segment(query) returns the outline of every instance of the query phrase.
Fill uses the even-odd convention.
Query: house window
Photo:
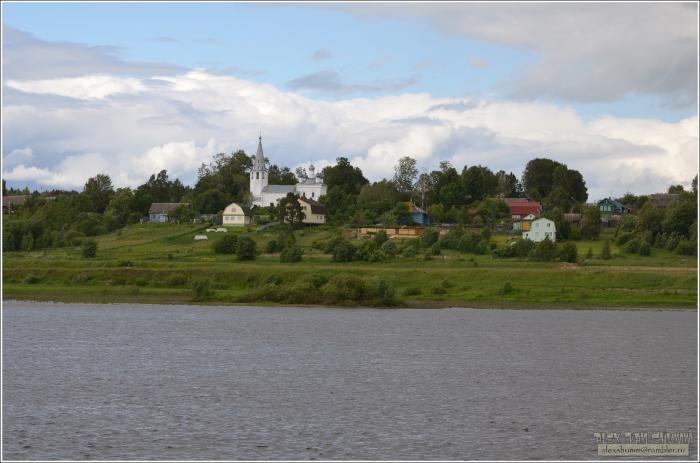
[[[312,197],[313,199],[315,194],[313,191],[312,193]]]
[[[259,179],[259,172],[256,172],[256,179]]]
[[[270,204],[270,207],[274,207],[274,203],[272,201]]]
[[[265,176],[265,172],[262,173],[262,177],[264,180]]]

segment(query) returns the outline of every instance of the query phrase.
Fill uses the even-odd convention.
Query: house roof
[[[152,203],[149,209],[149,214],[158,214],[167,213],[182,205],[188,205],[188,203]]]
[[[2,201],[3,207],[18,206],[23,205],[30,196],[31,195],[11,195],[7,196],[3,196]]]
[[[272,193],[281,194],[294,193],[296,188],[295,185],[268,185],[263,188],[262,193]]]
[[[529,198],[502,198],[503,201],[509,206],[514,203],[525,203],[529,202]]]
[[[511,215],[520,215],[522,216],[530,214],[538,214],[541,210],[541,204],[538,202],[514,202],[508,205],[509,209]]]
[[[649,195],[649,197],[651,202],[654,207],[665,207],[669,205],[678,200],[679,194],[659,193]]]
[[[318,214],[325,215],[325,206],[322,204],[312,199],[303,197],[299,197],[299,201],[305,203],[309,205],[313,214]]]

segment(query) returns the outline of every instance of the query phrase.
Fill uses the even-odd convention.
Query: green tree
[[[236,235],[230,234],[226,234],[219,240],[214,242],[212,246],[214,252],[218,254],[234,254],[237,252],[238,238]]]
[[[498,185],[498,179],[488,167],[480,166],[465,167],[462,172],[462,179],[463,189],[466,195],[468,202],[478,201],[488,196],[496,195]]]
[[[375,183],[362,186],[357,201],[358,207],[368,210],[375,218],[384,213],[392,210],[398,199],[398,192],[393,182],[383,180]]]
[[[279,218],[280,222],[290,224],[293,228],[301,225],[306,217],[303,209],[299,201],[299,196],[289,192],[285,197],[280,200],[279,207]]]
[[[238,260],[242,261],[251,260],[255,260],[256,256],[256,244],[254,240],[249,237],[244,236],[239,239],[236,249],[236,253]]]
[[[590,207],[586,207],[583,212],[581,222],[581,236],[585,239],[597,239],[600,233],[601,225],[601,218],[599,209],[595,206]]]
[[[115,230],[123,227],[129,223],[132,217],[132,213],[134,196],[130,188],[119,188],[116,192],[105,209],[104,220],[110,230]]]
[[[413,185],[418,173],[416,166],[416,160],[408,156],[406,156],[399,159],[394,169],[394,173],[393,182],[398,192],[407,195],[413,190]]]
[[[87,180],[82,193],[89,199],[90,211],[99,213],[103,213],[110,201],[114,191],[110,177],[107,175],[99,174]]]
[[[360,169],[352,166],[347,158],[343,157],[339,157],[336,161],[336,165],[325,167],[322,172],[324,181],[329,191],[335,187],[339,187],[342,192],[354,195],[358,195],[362,186],[369,182],[363,175]]]
[[[276,165],[271,165],[268,170],[268,181],[270,184],[281,185],[294,185],[298,183],[298,180],[294,173],[290,171],[289,167],[281,167],[281,168]]]
[[[200,213],[205,214],[215,214],[223,210],[229,204],[233,201],[231,195],[218,189],[211,189],[195,195],[193,202],[194,209]]]

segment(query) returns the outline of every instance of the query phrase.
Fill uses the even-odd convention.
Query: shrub
[[[376,279],[375,290],[375,303],[381,305],[396,305],[398,301],[397,302],[395,291],[395,286],[389,281],[382,278]]]
[[[514,289],[510,281],[505,281],[500,290],[500,294],[508,294],[513,292],[515,290]]]
[[[651,254],[651,248],[650,244],[646,241],[645,241],[640,244],[639,251],[639,255],[642,256],[650,256]]]
[[[578,255],[577,254],[577,248],[575,244],[570,242],[567,242],[562,245],[559,251],[559,255],[560,259],[566,262],[574,263],[577,262]]]
[[[579,227],[572,227],[569,233],[568,238],[568,239],[577,241],[581,240],[581,231]]]
[[[266,253],[275,253],[280,251],[278,243],[276,240],[271,240],[266,243],[265,250]]]
[[[405,289],[404,289],[402,293],[405,296],[409,296],[420,295],[421,293],[421,289],[416,287],[409,287]]]
[[[344,239],[343,239],[333,241],[334,245],[330,252],[332,255],[332,260],[336,262],[348,262],[352,261],[355,255],[356,250],[354,245],[348,241]]]
[[[314,274],[304,278],[304,281],[308,283],[315,289],[317,289],[326,284],[329,280],[329,276],[322,274]]]
[[[256,245],[255,241],[248,237],[241,237],[238,241],[236,252],[237,258],[241,261],[250,260],[254,260],[256,257]]]
[[[34,275],[30,275],[24,279],[24,283],[29,284],[36,284],[42,281],[43,279],[42,277]]]
[[[166,285],[169,286],[183,286],[188,283],[187,282],[187,277],[184,275],[173,275],[171,276],[165,280]]]
[[[134,263],[130,260],[125,260],[121,259],[117,261],[117,266],[122,267],[133,267],[134,265]]]
[[[398,251],[398,247],[394,241],[388,240],[381,245],[381,249],[386,255],[390,257],[394,257],[397,253]]]
[[[626,244],[626,243],[634,238],[634,234],[630,232],[623,232],[618,235],[615,241],[617,245],[621,246]]]
[[[373,238],[373,240],[378,246],[382,246],[389,239],[385,231],[384,230],[380,230]]]
[[[356,303],[362,301],[368,293],[368,289],[365,281],[358,277],[347,274],[337,274],[330,279],[321,289],[322,294],[325,300],[332,303]]]
[[[609,240],[606,239],[603,243],[603,245],[601,253],[601,258],[607,260],[611,259],[612,257],[611,253]]]
[[[435,242],[430,248],[429,253],[429,255],[436,256],[440,255],[441,253],[441,249],[440,244],[439,242]]]
[[[635,254],[639,252],[640,246],[640,242],[636,239],[629,239],[631,240],[627,241],[623,247],[624,252],[631,254]]]
[[[192,300],[196,302],[204,301],[212,297],[213,295],[210,284],[208,280],[196,280],[193,285],[193,296]]]
[[[553,261],[556,256],[556,250],[555,245],[550,239],[545,239],[536,244],[536,245],[532,250],[529,255],[530,259],[535,261],[546,262]]]
[[[84,239],[81,245],[81,255],[85,258],[93,258],[96,256],[97,248],[97,242],[92,239]]]
[[[417,253],[417,251],[412,247],[406,247],[402,253],[401,256],[405,258],[412,258],[416,257]]]
[[[697,251],[697,247],[695,243],[688,240],[681,240],[676,247],[676,253],[683,255],[691,256],[692,255],[696,255]]]
[[[214,242],[212,246],[215,253],[220,254],[234,254],[237,252],[238,242],[238,236],[231,234],[227,234],[222,237],[218,241]]]
[[[459,249],[460,238],[462,237],[464,233],[462,227],[454,227],[448,231],[448,233],[442,236],[439,241],[442,249],[450,249],[455,250]]]
[[[285,263],[289,263],[298,262],[302,260],[303,250],[299,247],[295,245],[284,248],[280,254],[280,262]]]
[[[592,259],[594,256],[593,251],[591,247],[589,247],[587,252],[586,254],[586,258],[588,259]]]
[[[426,229],[424,233],[421,235],[420,240],[421,247],[428,248],[438,241],[439,237],[439,233],[434,229]]]
[[[490,228],[483,228],[480,233],[481,240],[485,241],[489,241],[491,239],[492,233]]]
[[[370,255],[378,251],[379,247],[375,241],[371,240],[364,240],[356,249],[354,258],[358,260],[369,261],[370,259]]]

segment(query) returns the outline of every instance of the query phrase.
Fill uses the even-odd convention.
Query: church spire
[[[262,138],[260,134],[259,141],[256,154],[253,168],[256,170],[265,170],[265,160],[262,145]]]

